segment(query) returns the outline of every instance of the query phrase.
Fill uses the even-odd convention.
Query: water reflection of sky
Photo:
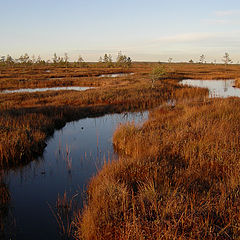
[[[1,93],[5,94],[10,93],[22,93],[26,92],[31,93],[37,92],[52,91],[69,90],[82,91],[90,89],[90,87],[83,87],[71,86],[69,87],[59,87],[43,88],[29,88],[23,89],[9,90],[5,90],[0,92]]]
[[[132,75],[135,73],[116,73],[112,74],[103,74],[98,77],[113,77],[113,78],[117,77],[126,76]]]
[[[139,122],[147,119],[148,112],[144,112],[143,114],[139,113],[127,114],[114,114],[96,118],[88,118],[69,123],[61,130],[55,132],[53,137],[49,141],[44,153],[43,157],[30,163],[22,169],[11,171],[7,177],[10,183],[10,191],[14,215],[16,219],[17,233],[16,239],[22,240],[39,239],[58,239],[58,227],[54,218],[47,204],[48,203],[54,207],[58,194],[62,195],[66,190],[71,197],[77,192],[81,195],[89,180],[101,167],[105,160],[107,161],[114,156],[112,144],[112,136],[117,124],[129,121]],[[80,204],[83,198],[79,198]]]
[[[228,97],[240,97],[240,89],[238,88],[233,87],[235,84],[235,80],[194,80],[189,79],[181,81],[181,84],[195,87],[208,88],[209,90],[209,96],[210,98],[219,97],[225,98]]]

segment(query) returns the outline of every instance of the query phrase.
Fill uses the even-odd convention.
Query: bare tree
[[[64,53],[64,62],[67,69],[68,66],[68,62],[69,58],[67,53]]]
[[[87,65],[81,55],[79,55],[77,62],[78,66],[81,67],[86,67]]]
[[[173,58],[171,56],[170,58],[169,56],[168,63],[172,63]]]
[[[224,62],[225,66],[226,68],[228,64],[233,62],[232,61],[230,58],[229,53],[228,55],[227,51],[223,57],[222,61]]]
[[[205,61],[205,55],[203,54],[200,56],[199,63],[203,64]]]

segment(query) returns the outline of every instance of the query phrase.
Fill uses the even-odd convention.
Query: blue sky
[[[215,60],[220,61],[225,52],[228,52],[234,61],[240,61],[240,0],[234,0],[119,0],[0,0],[0,55],[11,54],[14,58],[26,52],[30,55],[40,55],[44,58],[51,58],[54,52],[62,56],[66,51],[73,61],[80,53],[86,61],[97,61],[100,55],[111,53],[114,58],[119,50],[136,60],[155,61],[166,61],[170,56],[176,61],[198,60],[201,54],[205,54],[207,61],[211,62]]]

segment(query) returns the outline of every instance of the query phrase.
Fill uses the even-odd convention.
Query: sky
[[[45,59],[51,59],[54,53],[62,57],[66,52],[72,61],[77,59],[80,54],[86,61],[97,61],[99,57],[107,53],[115,57],[119,51],[137,61],[166,61],[171,57],[175,61],[199,60],[200,55],[205,54],[207,62],[220,62],[225,52],[229,53],[231,59],[235,62],[240,61],[240,0],[234,0],[118,0],[0,0],[0,56],[10,55],[16,58],[25,53],[36,56],[40,55]]]

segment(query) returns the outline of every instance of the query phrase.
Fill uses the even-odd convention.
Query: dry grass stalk
[[[152,112],[148,121],[140,128],[129,124],[121,126],[116,130],[113,140],[116,148],[127,154],[131,157],[123,157],[119,160],[103,167],[99,174],[91,180],[88,192],[89,196],[88,204],[85,208],[83,214],[75,220],[78,227],[76,234],[77,239],[188,239],[238,239],[240,235],[239,215],[240,163],[239,142],[240,122],[240,99],[221,99],[203,103],[179,105],[174,108],[168,107],[163,107]],[[91,234],[86,230],[91,228]]]

